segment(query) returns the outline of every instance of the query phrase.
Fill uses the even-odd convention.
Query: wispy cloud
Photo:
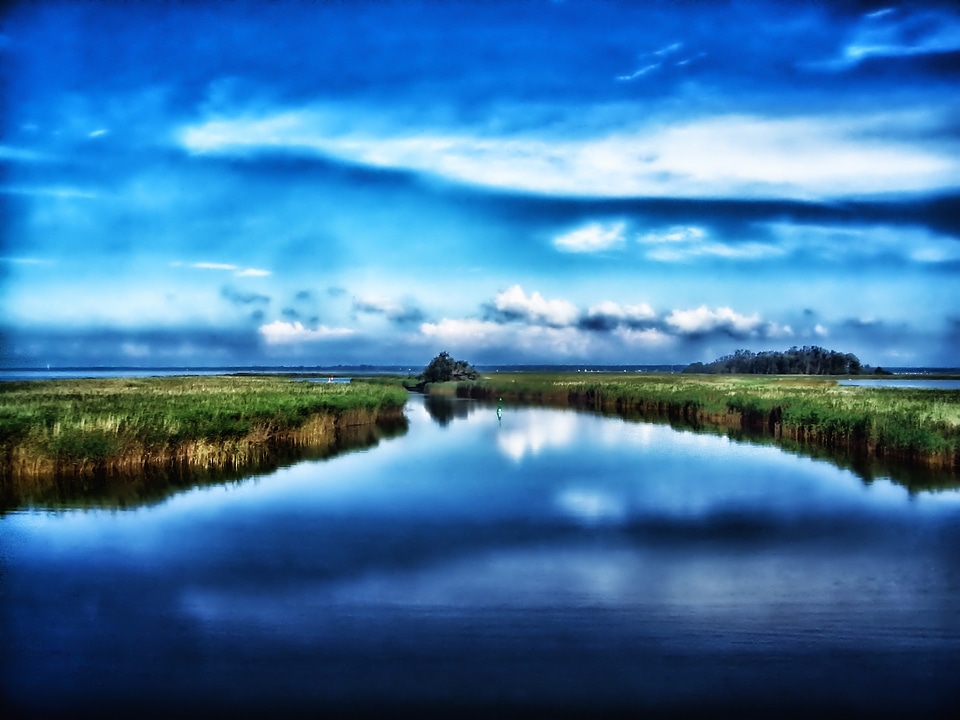
[[[893,8],[887,8],[865,14],[854,30],[852,36],[836,57],[804,64],[808,69],[831,71],[842,71],[853,67],[870,58],[898,58],[960,51],[960,16],[943,11],[922,10],[918,11],[904,11]]]
[[[300,322],[291,322],[276,321],[260,326],[259,333],[269,345],[287,345],[321,341],[342,338],[354,335],[355,331],[348,328],[332,328],[322,325],[313,329],[307,328]]]
[[[221,296],[232,303],[236,305],[267,304],[271,301],[270,297],[259,293],[243,291],[227,286],[221,289]]]
[[[412,302],[399,302],[391,299],[378,297],[358,297],[353,300],[353,311],[370,314],[382,315],[391,321],[399,324],[416,323],[424,320],[424,312]]]
[[[583,253],[596,252],[623,245],[625,224],[621,222],[615,223],[604,223],[594,222],[554,238],[554,244],[557,249],[567,252]]]
[[[960,159],[938,146],[916,138],[916,114],[897,112],[851,115],[832,114],[785,117],[726,115],[688,119],[667,125],[618,125],[585,137],[490,136],[430,129],[365,132],[361,126],[344,132],[345,120],[335,109],[293,111],[256,119],[215,120],[186,128],[179,137],[186,148],[195,153],[245,154],[282,149],[322,155],[375,167],[389,167],[437,175],[458,182],[529,192],[581,196],[762,197],[771,195],[808,199],[854,194],[932,190],[953,187],[960,172]],[[937,111],[923,110],[936,123]]]
[[[236,277],[263,277],[271,275],[271,271],[255,268],[242,268],[237,265],[228,263],[208,262],[203,262],[185,263],[178,261],[170,262],[171,267],[187,267],[196,269],[233,272]]]

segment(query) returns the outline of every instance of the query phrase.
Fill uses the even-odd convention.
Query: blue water
[[[948,379],[913,379],[909,380],[887,379],[856,379],[839,381],[838,385],[880,388],[901,388],[924,389],[956,390],[960,389],[960,380]]]
[[[960,708],[956,670],[960,665],[960,492],[913,493],[882,479],[867,485],[849,472],[769,447],[569,411],[507,406],[500,422],[491,406],[411,397],[409,432],[364,452],[301,464],[237,484],[191,490],[154,506],[131,510],[49,511],[39,508],[0,517],[3,697],[28,714],[202,714],[292,712],[382,716],[433,711],[445,716],[507,712],[586,715],[660,713],[815,713],[944,715]]]

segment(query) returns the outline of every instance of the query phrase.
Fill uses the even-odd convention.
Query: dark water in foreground
[[[408,711],[592,715],[616,712],[806,714],[836,709],[850,715],[948,716],[960,706],[960,492],[912,494],[884,480],[865,485],[848,471],[766,447],[568,411],[507,407],[501,424],[492,409],[463,401],[411,398],[409,432],[366,451],[298,465],[244,483],[195,489],[151,507],[120,511],[26,511],[0,517],[0,611],[3,699],[18,714],[186,714],[300,711],[389,716]]]

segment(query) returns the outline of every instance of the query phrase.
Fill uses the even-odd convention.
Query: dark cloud
[[[37,364],[48,364],[56,366],[183,366],[256,362],[261,356],[261,339],[254,329],[194,327],[136,329],[55,327],[45,328],[5,328],[0,334],[4,347],[4,364],[11,366],[31,366]]]
[[[418,324],[424,321],[426,317],[423,311],[411,303],[396,304],[360,299],[354,299],[353,304],[354,311],[363,313],[381,315],[398,325]]]
[[[307,301],[312,300],[313,296],[312,292],[309,290],[301,290],[296,293],[294,297],[296,301]]]
[[[224,286],[221,290],[221,296],[232,303],[238,305],[263,304],[268,304],[271,300],[269,296],[250,291],[242,291],[230,286]]]
[[[293,308],[286,307],[282,309],[281,314],[283,317],[292,320],[298,320],[301,316],[299,312]]]

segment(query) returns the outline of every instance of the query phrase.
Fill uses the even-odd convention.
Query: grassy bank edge
[[[331,446],[348,427],[401,419],[407,396],[403,388],[384,383],[323,384],[302,382],[284,377],[192,376],[188,377],[93,380],[44,380],[0,384],[0,479],[8,489],[100,475],[126,475],[165,468],[183,471],[236,470],[261,464],[266,456],[286,449]]]
[[[960,391],[838,386],[835,379],[800,376],[739,376],[652,374],[635,375],[599,374],[586,378],[575,373],[548,374],[503,373],[473,381],[428,388],[428,391],[491,401],[500,398],[511,402],[543,404],[633,415],[757,433],[797,445],[815,446],[935,469],[960,471]]]

